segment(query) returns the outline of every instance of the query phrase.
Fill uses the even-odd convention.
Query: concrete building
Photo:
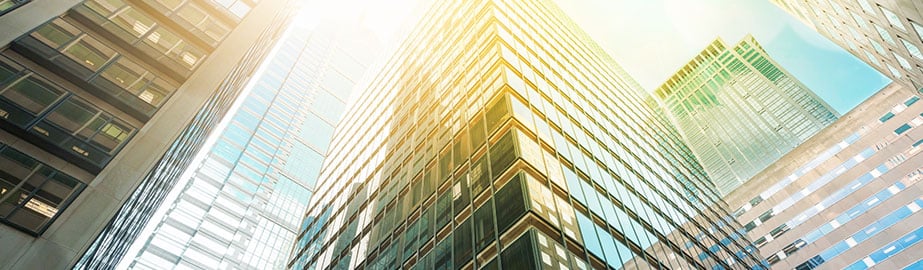
[[[732,229],[741,225],[717,226],[732,217],[692,156],[681,150],[678,133],[643,100],[646,93],[550,1],[483,0],[479,1],[437,1],[380,73],[365,86],[365,91],[337,129],[306,216],[288,267],[295,269],[499,269],[593,269],[606,268],[619,269],[627,264],[648,268],[757,268],[762,260],[744,251],[750,244]]]
[[[677,127],[687,143],[721,193],[727,194],[807,139],[837,119],[838,113],[777,63],[772,58],[753,37],[748,35],[732,47],[718,38],[656,90],[653,94],[664,108],[668,116]]]
[[[166,185],[170,176],[169,171],[181,166],[211,123],[237,91],[276,35],[274,30],[265,30],[285,21],[290,10],[288,1],[225,1],[93,0],[67,1],[12,1],[2,1],[0,43],[0,151],[4,160],[0,162],[0,219],[5,225],[0,227],[4,245],[0,246],[0,268],[21,269],[61,269],[73,266],[91,268],[111,266],[107,263],[97,264],[94,260],[110,260],[112,253],[125,252],[111,241],[130,236],[131,230],[113,230],[115,224],[128,229],[138,225],[135,218],[116,223],[118,218],[143,216],[160,194],[149,184]]]
[[[917,92],[898,83],[892,83],[842,117],[836,122],[786,155],[728,196],[726,200],[731,206],[742,206],[733,213],[739,221],[745,224],[743,229],[774,269],[871,269],[919,269],[923,245],[917,243],[923,238],[923,215],[919,211],[923,205],[923,155],[919,155],[923,147],[923,105]]]
[[[194,268],[283,269],[288,261],[290,248],[293,244],[309,200],[335,126],[345,109],[355,81],[362,77],[377,48],[371,35],[359,28],[305,19],[293,22],[260,72],[254,75],[255,82],[234,112],[228,115],[229,121],[204,159],[191,167],[197,168],[174,198],[160,207],[164,214],[153,221],[151,231],[135,239],[136,250],[130,250],[123,263],[135,269]],[[355,25],[359,20],[351,17]]]
[[[923,88],[923,53],[920,48],[923,48],[923,3],[915,0],[838,0],[822,1],[800,0],[769,0],[817,31],[895,81],[899,81],[918,89]]]

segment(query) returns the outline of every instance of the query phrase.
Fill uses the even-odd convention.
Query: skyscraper
[[[643,102],[643,90],[570,20],[549,1],[438,1],[376,78],[366,85],[366,90],[338,127],[293,253],[290,268],[326,269],[411,267],[415,269],[536,268],[541,266],[583,269],[612,267],[618,269],[626,262],[643,267],[758,267],[759,259],[744,251],[750,244],[722,222],[733,222],[716,192],[712,189],[691,156],[682,153],[668,124]]]
[[[145,176],[167,177],[160,168],[180,166],[185,158],[171,155],[195,147],[195,137],[208,130],[203,126],[235,91],[236,79],[244,77],[253,58],[259,58],[261,50],[251,44],[266,45],[275,35],[263,31],[285,16],[287,1],[225,1],[219,2],[136,0],[38,2],[18,1],[18,7],[0,16],[2,53],[0,68],[0,141],[4,160],[0,164],[2,186],[0,220],[7,225],[0,228],[6,242],[0,250],[0,258],[8,267],[20,269],[58,269],[72,266],[88,247],[100,248],[93,241],[126,201],[133,210],[128,216],[143,213],[148,204],[137,204],[136,187],[146,187]],[[103,237],[108,241],[125,236],[124,232]],[[169,166],[157,160],[172,157]]]
[[[923,266],[923,245],[918,244],[923,237],[923,215],[919,211],[923,205],[923,154],[923,106],[918,92],[899,83],[892,83],[849,112],[836,122],[782,158],[786,162],[776,162],[725,198],[731,206],[740,206],[733,215],[745,224],[744,229],[774,269],[918,269]]]
[[[916,0],[841,0],[819,1],[795,0],[771,0],[771,1],[823,35],[847,50],[893,80],[899,81],[918,89],[923,88],[923,53],[920,48],[923,48],[923,8]]]
[[[363,74],[376,46],[372,36],[358,28],[328,22],[316,23],[305,19],[293,22],[268,60],[265,69],[254,77],[255,83],[234,113],[229,115],[230,121],[205,159],[193,166],[198,168],[175,198],[161,206],[166,214],[159,220],[154,220],[152,233],[141,235],[136,241],[137,251],[131,249],[124,263],[134,268],[160,269],[178,267],[231,267],[239,269],[283,269],[288,261],[290,248],[298,231],[327,147],[354,84]]]
[[[778,65],[753,37],[748,35],[731,48],[718,38],[655,91],[654,95],[681,132],[687,143],[721,193],[727,194],[775,161],[780,157],[837,119],[838,114],[804,85]]]

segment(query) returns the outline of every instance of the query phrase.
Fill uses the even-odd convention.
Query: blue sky
[[[730,44],[734,44],[747,34],[752,33],[774,59],[839,112],[845,113],[885,86],[890,80],[766,0],[558,0],[557,3],[631,75],[647,90],[652,90],[658,86],[714,39],[720,37]]]

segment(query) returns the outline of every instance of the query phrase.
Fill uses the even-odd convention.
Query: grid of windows
[[[716,40],[660,87],[655,90],[655,94],[687,141],[720,192],[727,194],[808,138],[837,119],[838,114],[811,91],[775,63],[753,38],[748,36],[733,47],[728,47],[721,39]]]
[[[296,269],[373,268],[456,269],[466,267],[564,267],[568,268],[641,267],[759,267],[759,259],[748,252],[739,253],[750,244],[721,224],[723,220],[733,222],[692,157],[681,146],[677,136],[642,98],[643,91],[551,4],[546,1],[444,1],[436,4],[380,75],[369,83],[367,90],[339,126],[302,227],[289,267]],[[702,260],[690,254],[707,253]]]
[[[40,235],[50,224],[87,185],[7,145],[0,144],[0,221],[21,230],[34,235]]]
[[[796,169],[792,166],[780,165],[772,167],[767,173],[759,175],[753,181],[775,181],[733,214],[747,223],[742,230],[749,235],[767,258],[767,262],[775,267],[793,267],[799,269],[814,269],[822,264],[826,267],[846,267],[845,263],[869,255],[879,264],[883,259],[861,251],[872,251],[894,238],[887,234],[878,234],[892,227],[907,231],[918,227],[909,218],[919,209],[921,201],[916,193],[920,185],[921,143],[909,143],[921,132],[917,127],[923,124],[923,116],[916,95],[907,96],[907,92],[897,85],[883,90],[884,95],[857,108],[863,114],[850,116],[867,122],[827,131],[822,136],[836,138],[848,133],[845,139],[837,143],[820,140],[818,145],[809,144],[799,148],[792,160],[800,160],[810,156],[810,161]],[[828,147],[825,151],[812,155],[810,150],[819,146]],[[778,176],[790,173],[786,178]]]

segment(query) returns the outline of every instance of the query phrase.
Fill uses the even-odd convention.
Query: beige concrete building
[[[923,1],[913,0],[840,0],[820,1],[798,0],[769,0],[777,5],[820,33],[847,50],[893,80],[903,82],[917,89],[923,88],[923,52],[919,49],[923,47]]]
[[[923,248],[918,242],[923,236],[923,214],[918,213],[923,205],[923,186],[919,181],[923,176],[923,127],[923,105],[917,92],[898,83],[892,83],[842,117],[836,122],[786,155],[725,198],[732,207],[741,206],[733,214],[744,226],[745,231],[774,269],[812,269],[820,267],[824,269],[901,269],[919,262]]]
[[[137,187],[149,188],[142,180],[170,176],[161,172],[167,163],[177,168],[188,158],[176,153],[188,153],[204,135],[202,129],[227,102],[233,91],[248,76],[249,64],[262,52],[252,44],[266,45],[273,36],[265,30],[286,19],[290,4],[287,0],[250,1],[152,0],[22,1],[0,1],[0,134],[0,223],[0,269],[62,269],[74,266],[88,248],[104,250],[116,243],[94,240],[127,237],[130,233],[112,228],[124,223],[139,224],[137,219],[112,219],[131,215],[120,209],[128,201],[137,213],[145,213],[144,198],[156,198],[160,189],[151,188],[139,194]],[[106,268],[110,262],[96,263],[92,262],[112,253],[94,253],[77,266],[83,268]],[[106,227],[104,237],[98,237]]]

